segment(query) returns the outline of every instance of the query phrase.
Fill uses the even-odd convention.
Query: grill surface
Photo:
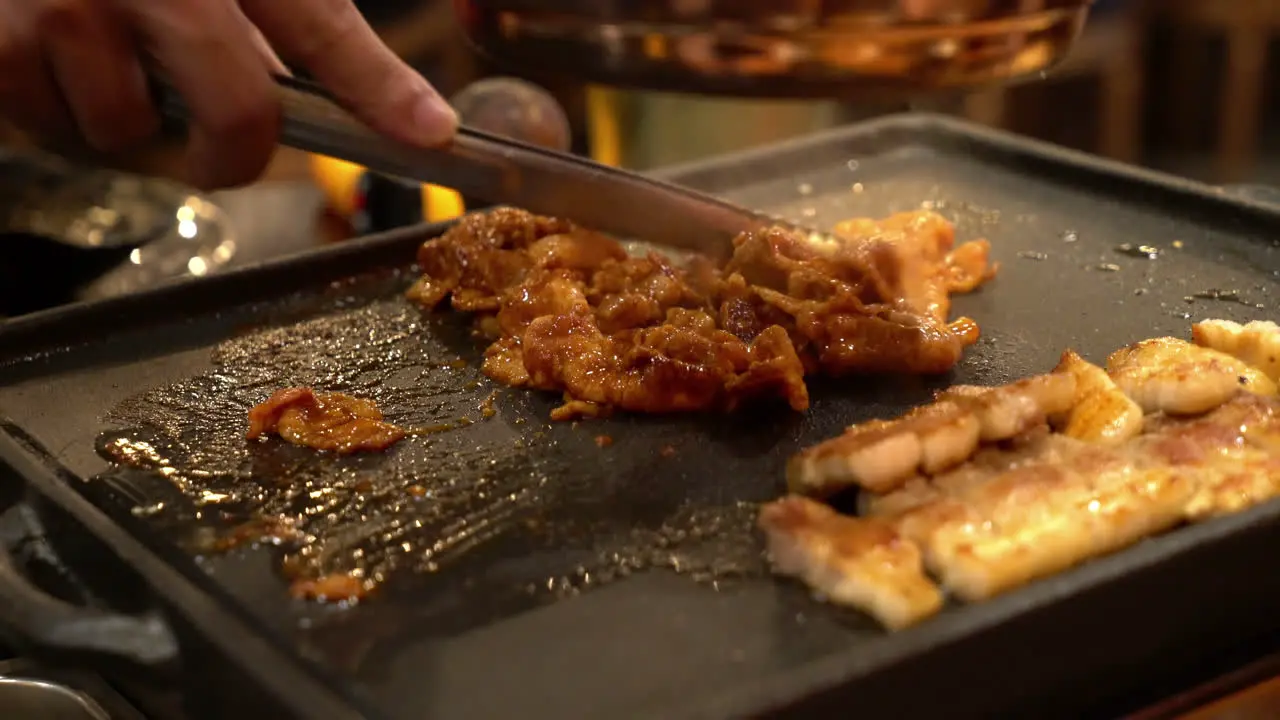
[[[1274,506],[1174,534],[980,606],[955,608],[911,631],[889,637],[864,617],[822,605],[797,586],[768,577],[751,527],[755,504],[780,493],[782,464],[793,451],[863,419],[899,413],[949,382],[991,384],[1050,369],[1068,346],[1096,361],[1125,343],[1162,334],[1187,335],[1192,317],[1264,318],[1277,290],[1280,212],[1203,188],[931,117],[903,117],[666,173],[669,177],[805,224],[828,226],[844,218],[931,206],[957,223],[959,240],[987,236],[1003,269],[996,280],[954,308],[979,320],[985,336],[948,379],[812,382],[813,408],[802,416],[768,405],[728,418],[634,418],[551,425],[545,419],[558,398],[494,387],[478,373],[479,347],[458,318],[424,316],[399,297],[419,237],[400,235],[309,258],[111,304],[35,317],[0,330],[0,345],[21,356],[0,370],[0,409],[79,478],[87,496],[209,592],[240,609],[287,651],[344,681],[372,717],[488,717],[523,713],[588,717],[752,714],[789,705],[829,687],[845,686],[872,716],[946,709],[951,717],[1024,708],[1034,700],[1070,715],[1145,679],[1139,673],[1096,680],[1135,658],[1162,657],[1143,672],[1156,674],[1197,652],[1279,628],[1264,609],[1280,596],[1280,581],[1260,580],[1249,562],[1279,530]],[[441,431],[411,439],[384,456],[333,459],[274,443],[249,447],[242,440],[244,411],[275,388],[297,383],[375,397],[392,421]],[[375,597],[350,609],[291,600],[284,566],[318,573],[358,568],[386,579]],[[209,545],[257,513],[303,515],[310,536],[301,552],[259,544],[214,554]],[[98,451],[142,442],[173,470],[109,469]],[[1199,583],[1211,576],[1219,592],[1201,604],[1195,626],[1185,623],[1199,588],[1168,601],[1169,582]],[[1060,663],[1020,663],[1008,650],[1054,647]],[[102,338],[94,345],[63,347],[87,336]]]

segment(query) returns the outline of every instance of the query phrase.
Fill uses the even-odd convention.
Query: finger
[[[452,140],[458,125],[457,115],[431,85],[383,44],[350,0],[241,0],[241,7],[285,58],[304,67],[351,111],[376,130],[404,142],[432,146]]]
[[[279,98],[265,62],[253,43],[244,18],[234,3],[210,0],[116,0],[129,15],[142,36],[151,57],[166,78],[182,96],[192,116],[188,153],[190,182],[205,189],[242,185],[258,178],[270,160],[277,143],[280,118]]]
[[[291,76],[292,74],[262,33],[246,16],[240,15],[252,39],[253,45],[266,64],[269,71],[273,74]]]
[[[155,134],[159,128],[159,119],[150,99],[135,43],[110,9],[100,2],[52,2],[44,4],[38,22],[38,30],[55,77],[85,140],[98,151],[113,152],[123,150]]]
[[[67,137],[75,135],[75,124],[60,94],[52,72],[42,53],[35,30],[34,3],[0,3],[0,113],[20,129],[36,138]]]

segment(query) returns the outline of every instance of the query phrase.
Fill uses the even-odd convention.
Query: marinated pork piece
[[[632,258],[613,240],[560,221],[508,208],[469,216],[443,236],[424,243],[418,255],[423,274],[408,296],[429,310],[448,300],[452,309],[477,314],[477,326],[493,341],[486,353],[484,373],[504,384],[565,393],[565,405],[553,412],[554,420],[606,413],[610,408],[649,413],[731,410],[756,398],[777,397],[799,412],[808,408],[806,373],[888,372],[935,373],[948,371],[979,334],[972,320],[947,321],[949,293],[972,290],[994,274],[985,241],[955,247],[952,225],[932,213],[904,213],[882,221],[856,220],[837,228],[837,237],[814,239],[776,228],[737,237],[734,256],[722,272],[703,264],[680,266],[657,254]]]
[[[290,592],[295,598],[331,602],[356,602],[366,598],[370,594],[372,583],[353,574],[343,573],[336,573],[313,579],[296,579],[290,586]]]
[[[1119,444],[1140,433],[1143,426],[1143,410],[1119,388],[1105,370],[1088,362],[1073,351],[1068,350],[1063,354],[1055,372],[1070,374],[1076,378],[1076,393],[1072,407],[1064,415],[1060,423],[1062,434],[1084,441],[1105,444]]]
[[[920,550],[912,543],[899,535],[892,523],[877,519],[861,519],[842,516],[823,504],[794,495],[764,507],[758,523],[767,536],[769,556],[777,573],[798,578],[834,602],[863,609],[889,628],[901,629],[937,612],[943,603],[941,591],[924,575]]]
[[[246,438],[252,441],[273,433],[293,444],[339,454],[384,450],[405,437],[406,431],[383,420],[382,414],[373,402],[336,393],[318,394],[309,388],[288,388],[277,391],[269,398],[249,411],[249,429]]]
[[[1002,387],[957,386],[939,394],[935,403],[912,411],[895,421],[875,420],[853,426],[843,434],[795,455],[787,464],[787,482],[790,492],[824,498],[854,486],[879,494],[895,490],[920,473],[933,474],[962,463],[973,455],[980,443],[1007,440],[1045,423],[1049,417],[1068,410],[1075,398],[1076,380],[1071,374],[1052,374],[1033,377]]]
[[[1258,369],[1223,352],[1195,345],[1180,339],[1166,337],[1143,341],[1117,351],[1108,358],[1106,370],[1118,387],[1148,413],[1159,412],[1177,415],[1193,415],[1206,412],[1222,404],[1242,390],[1264,395],[1275,395],[1277,388],[1275,383]]]
[[[880,271],[874,274],[883,285],[881,298],[897,298],[903,306],[916,314],[942,322],[946,320],[950,309],[950,293],[971,291],[993,276],[997,268],[989,264],[990,245],[986,240],[977,240],[955,248],[954,226],[935,212],[900,212],[882,220],[856,218],[838,224],[833,231],[836,236],[849,242],[838,244],[838,252],[865,253],[869,262]]]
[[[788,317],[799,346],[808,351],[821,370],[829,374],[900,372],[923,374],[946,372],[958,361],[963,349],[978,339],[977,324],[966,317],[947,323],[951,293],[971,290],[994,275],[995,268],[988,263],[989,244],[979,240],[954,249],[954,230],[950,223],[932,212],[899,213],[883,220],[857,219],[839,224],[830,238],[806,237],[779,229],[744,235],[735,240],[735,254],[725,270],[730,279],[740,275],[761,301]]]
[[[1192,325],[1193,341],[1200,346],[1226,353],[1258,369],[1273,381],[1280,383],[1280,325],[1269,321],[1255,321],[1242,325],[1232,321],[1211,319]]]

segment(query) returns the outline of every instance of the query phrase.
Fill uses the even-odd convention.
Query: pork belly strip
[[[898,488],[919,473],[933,474],[958,465],[972,456],[982,442],[994,442],[1009,439],[1048,422],[1050,417],[1070,410],[1075,402],[1077,377],[1068,373],[1054,373],[1025,379],[1006,386],[988,388],[957,386],[938,394],[936,401],[893,420],[875,420],[855,425],[839,436],[800,452],[787,465],[787,487],[793,492],[824,498],[847,488],[858,487],[881,494]]]
[[[941,417],[957,428],[955,398],[994,392],[964,388],[939,395],[938,402],[895,421],[873,421],[819,447],[836,459],[851,456],[868,467],[876,451],[890,481],[878,484],[890,490],[859,497],[863,518],[826,519],[803,528],[764,520],[798,501],[789,497],[762,511],[761,522],[771,547],[789,551],[777,572],[797,577],[823,592],[843,582],[831,575],[830,553],[804,550],[825,547],[819,532],[846,533],[866,522],[888,523],[897,543],[910,542],[926,569],[948,592],[965,601],[982,600],[1117,550],[1182,523],[1238,512],[1280,495],[1280,401],[1260,371],[1185,342],[1166,338],[1131,345],[1111,358],[1138,393],[1179,411],[1142,416],[1110,375],[1071,352],[1066,354],[1054,374],[1075,378],[1071,403],[1043,415],[1045,422],[1009,436],[1001,445],[982,448],[970,428],[963,441],[978,450],[946,471],[926,469],[923,428],[937,428]],[[860,607],[878,618],[885,614],[882,597],[896,597],[891,578],[870,577],[849,559],[841,566],[858,575],[858,587],[877,582],[874,597],[867,592],[832,594],[831,599]],[[1235,391],[1207,411],[1192,416],[1184,409],[1220,392],[1221,376],[1231,373]],[[996,388],[1007,398],[1029,399],[1025,384]],[[846,439],[860,434],[877,440],[859,445]],[[891,441],[912,434],[915,444]],[[875,489],[862,475],[859,486]]]
[[[777,572],[796,577],[834,602],[862,609],[889,628],[900,629],[936,613],[943,603],[942,593],[924,573],[921,553],[917,545],[901,535],[893,522],[881,519],[865,519],[843,516],[821,503],[799,496],[791,496],[767,505],[760,514],[759,525],[765,531],[770,556]]]

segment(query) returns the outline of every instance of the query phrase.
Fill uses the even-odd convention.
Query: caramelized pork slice
[[[856,486],[879,494],[896,489],[923,469],[935,472],[963,461],[971,455],[978,444],[980,425],[976,417],[956,403],[943,401],[919,408],[896,420],[873,420],[850,427],[844,434],[801,452],[789,460],[787,467],[787,483],[791,492],[818,497],[830,496],[846,488]]]
[[[1056,434],[1045,443],[1027,449],[1028,456],[1010,463],[1008,469],[978,482],[966,482],[941,497],[898,516],[898,528],[924,550],[926,566],[952,592],[966,601],[981,600],[1077,565],[1086,560],[1119,550],[1145,537],[1181,523],[1186,505],[1196,488],[1192,478],[1163,464],[1147,462],[1126,452],[1079,442]]]
[[[868,491],[859,492],[857,496],[857,514],[862,517],[888,517],[895,516],[942,498],[943,494],[929,477],[917,476],[908,480],[897,489],[887,493],[879,494]]]
[[[1273,381],[1280,383],[1280,325],[1270,321],[1254,321],[1243,325],[1227,320],[1210,319],[1194,324],[1192,329],[1194,344],[1228,354],[1260,370]]]
[[[865,514],[893,523],[923,550],[927,570],[958,597],[969,601],[986,598],[1116,550],[1181,523],[1239,512],[1280,495],[1280,400],[1242,392],[1223,405],[1199,417],[1156,416],[1149,421],[1144,432],[1122,443],[1098,444],[1059,434],[1043,433],[1010,449],[987,448],[964,465],[930,479],[914,478],[897,491],[862,501]]]
[[[1280,403],[1275,399],[1241,392],[1235,398],[1207,414],[1193,419],[1158,418],[1152,421],[1156,428],[1142,437],[1143,451],[1155,460],[1193,475],[1198,490],[1186,507],[1186,517],[1193,521],[1239,512],[1280,495]]]
[[[965,602],[988,598],[1113,552],[1183,523],[1234,513],[1280,497],[1280,401],[1262,373],[1218,352],[1167,338],[1138,344],[1113,356],[1113,369],[1165,410],[1142,418],[1135,410],[1136,401],[1120,395],[1106,373],[1071,352],[1064,355],[1056,373],[1002,388],[955,388],[940,395],[937,403],[898,420],[864,424],[793,459],[810,483],[790,483],[811,489],[837,471],[858,476],[878,480],[860,485],[859,519],[841,518],[828,508],[821,512],[793,497],[785,501],[797,517],[839,518],[828,523],[807,522],[804,547],[828,548],[841,528],[890,528],[920,552],[927,572],[945,589]],[[930,416],[979,418],[979,439],[985,429],[1012,434],[997,445],[984,445],[963,462],[940,472],[923,472],[921,438],[911,427]],[[791,547],[790,561],[778,570],[821,588],[839,585],[834,562],[816,565],[802,563],[830,557],[830,550],[803,554]],[[1234,379],[1230,395],[1210,408],[1197,374]],[[1058,433],[1042,421],[1030,428],[1035,414],[1025,409],[1029,397],[1042,418],[1057,413]],[[1198,406],[1203,409],[1196,415],[1168,411]],[[1070,380],[1060,386],[1053,376]],[[871,602],[859,596],[860,608]],[[1188,386],[1200,395],[1183,393]]]
[[[984,442],[995,442],[1015,437],[1046,423],[1048,418],[1069,410],[1075,401],[1076,377],[1066,373],[1052,373],[1023,379],[1007,385],[998,387],[954,386],[938,394],[938,400],[942,402],[950,401],[970,412],[980,423],[980,439]]]
[[[1166,337],[1142,341],[1117,351],[1108,358],[1107,371],[1117,386],[1147,413],[1160,412],[1177,415],[1193,415],[1203,413],[1221,405],[1242,390],[1264,395],[1275,395],[1277,385],[1261,371],[1226,353],[1200,346],[1175,338]]]
[[[957,386],[938,394],[936,402],[914,410],[895,420],[874,420],[850,427],[844,434],[800,452],[788,462],[786,474],[790,492],[823,498],[853,486],[875,493],[889,493],[920,473],[935,474],[969,459],[981,443],[1007,440],[1044,424],[1049,416],[1069,410],[1075,394],[1075,378],[1067,373],[1033,377],[1002,387]]]
[[[777,573],[797,578],[835,603],[855,607],[868,613],[889,628],[898,629],[911,625],[937,612],[944,602],[939,589],[924,575],[920,550],[896,531],[892,523],[877,519],[861,519],[842,516],[827,506],[801,497],[787,497],[764,506],[759,517],[759,525],[766,535],[769,556]]]
[[[293,444],[339,454],[384,450],[405,437],[406,431],[383,420],[382,414],[372,401],[335,393],[318,394],[309,388],[288,388],[277,391],[265,401],[249,410],[249,429],[246,437],[252,441],[273,433]]]
[[[1055,372],[1072,375],[1076,380],[1076,391],[1072,407],[1063,415],[1058,423],[1063,434],[1083,441],[1106,444],[1120,444],[1139,434],[1143,426],[1143,413],[1141,408],[1115,384],[1105,370],[1085,360],[1073,351],[1068,350],[1063,354]]]
[[[909,480],[896,490],[883,494],[868,492],[858,493],[859,514],[869,516],[895,516],[974,487],[1031,460],[1051,461],[1058,446],[1046,426],[996,446],[987,446],[980,449],[966,462],[932,477],[917,476]]]

